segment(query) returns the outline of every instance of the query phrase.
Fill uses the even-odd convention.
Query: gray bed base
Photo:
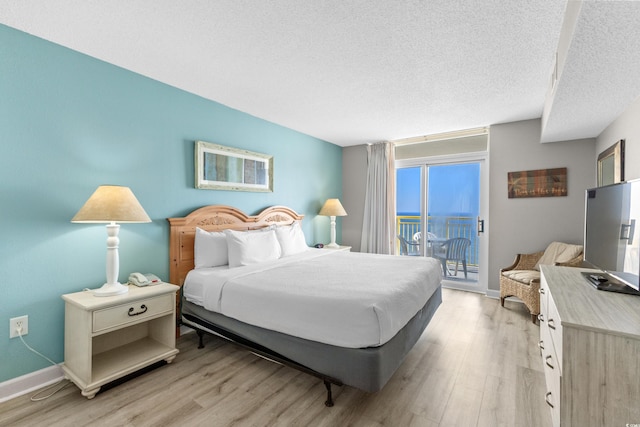
[[[203,333],[218,335],[245,347],[269,359],[295,368],[322,379],[327,389],[327,406],[332,406],[331,384],[352,386],[367,392],[375,392],[381,389],[391,377],[420,337],[442,301],[441,287],[439,285],[423,308],[390,340],[382,346],[363,348],[344,348],[308,340],[247,324],[207,310],[182,298],[182,323],[195,329],[200,337],[199,347],[203,347]]]

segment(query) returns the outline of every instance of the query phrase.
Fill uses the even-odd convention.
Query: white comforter
[[[184,287],[184,294],[187,299],[210,310],[249,324],[295,336],[341,347],[358,348],[382,345],[394,336],[422,307],[441,283],[440,263],[433,258],[380,255],[324,250],[312,250],[272,262],[233,268],[194,269],[188,274]]]

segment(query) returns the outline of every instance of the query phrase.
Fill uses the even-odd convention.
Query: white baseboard
[[[486,296],[492,298],[496,299],[500,298],[500,290],[487,289],[486,294]]]
[[[0,383],[0,403],[4,402],[23,395],[37,390],[52,384],[64,378],[64,374],[61,365],[52,366],[6,381]],[[181,326],[180,331],[181,335],[194,332],[194,330],[186,326]]]
[[[64,378],[64,374],[60,365],[52,366],[0,383],[0,403],[10,400],[54,383]]]

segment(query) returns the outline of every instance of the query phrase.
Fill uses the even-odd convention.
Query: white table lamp
[[[100,288],[94,291],[95,296],[108,296],[122,294],[128,292],[128,286],[118,283],[119,267],[119,258],[118,251],[119,241],[118,237],[119,227],[118,223],[139,223],[152,222],[138,201],[131,190],[127,187],[104,185],[97,189],[73,218],[70,222],[77,223],[107,223],[107,247],[106,270],[107,282]]]
[[[336,242],[336,229],[335,231],[336,223],[336,216],[346,216],[347,214],[340,202],[337,198],[334,199],[328,199],[323,206],[318,215],[330,216],[331,222],[331,243],[325,246],[331,248],[338,248],[339,246]]]

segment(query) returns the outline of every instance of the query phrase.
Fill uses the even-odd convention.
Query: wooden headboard
[[[303,219],[305,215],[300,215],[293,210],[283,206],[274,206],[266,209],[254,216],[250,216],[235,208],[222,205],[213,205],[200,208],[181,218],[168,218],[170,225],[170,271],[169,282],[177,285],[182,286],[188,272],[194,268],[194,251],[195,231],[196,227],[209,231],[221,231],[226,229],[237,230],[249,230],[258,229],[274,225],[288,225]]]

